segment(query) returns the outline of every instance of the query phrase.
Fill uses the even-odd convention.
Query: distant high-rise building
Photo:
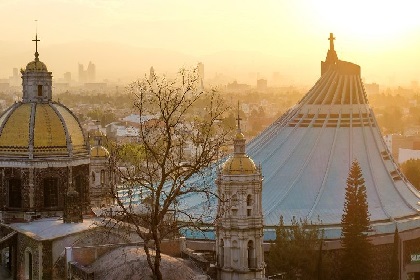
[[[86,72],[87,72],[87,78],[88,82],[95,82],[96,78],[96,68],[95,64],[94,64],[91,62],[89,62]]]
[[[9,85],[12,86],[19,86],[20,82],[21,82],[18,70],[18,68],[13,68],[13,74],[10,78],[9,76]]]
[[[95,82],[96,78],[96,65],[91,62],[90,61],[86,70],[84,70],[84,65],[79,63],[78,67],[79,83],[83,83],[90,82],[88,83]]]
[[[258,79],[257,82],[257,90],[266,90],[267,88],[267,80],[265,79]]]
[[[79,62],[78,67],[78,73],[79,83],[85,83],[86,81],[86,73],[85,73],[83,64],[80,64]]]
[[[63,76],[65,82],[66,82],[70,83],[71,81],[71,72],[65,72]]]

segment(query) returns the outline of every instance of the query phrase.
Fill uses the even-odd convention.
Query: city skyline
[[[4,11],[3,22],[4,29],[0,42],[2,46],[0,78],[11,76],[11,69],[24,67],[27,60],[33,57],[34,48],[32,40],[35,34],[35,20],[38,20],[38,34],[41,41],[39,47],[40,59],[49,65],[57,78],[68,72],[77,73],[77,64],[95,61],[98,81],[105,79],[119,80],[126,83],[144,75],[152,65],[158,73],[174,72],[181,67],[191,67],[202,61],[206,68],[206,79],[210,79],[219,73],[242,82],[247,82],[257,75],[270,81],[276,71],[285,85],[310,85],[319,78],[319,60],[328,44],[328,33],[333,32],[337,39],[335,43],[339,59],[348,60],[364,65],[362,76],[368,84],[374,82],[385,85],[408,84],[418,76],[420,38],[415,38],[420,28],[420,19],[416,18],[417,5],[416,1],[406,1],[403,5],[394,3],[371,1],[367,4],[357,0],[347,7],[332,1],[266,1],[262,3],[251,1],[232,2],[208,1],[197,3],[186,0],[166,3],[162,1],[147,3],[136,1],[69,1],[65,0],[57,1],[42,0],[35,3],[23,1],[7,1],[0,3],[0,8]]]

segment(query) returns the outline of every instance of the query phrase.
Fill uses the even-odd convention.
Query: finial
[[[37,50],[37,43],[40,41],[37,37],[37,20],[35,20],[36,24],[36,36],[34,40],[31,41],[34,41],[36,45],[35,60],[35,61],[39,61],[39,54]]]
[[[334,40],[336,39],[333,35],[333,33],[330,33],[330,37],[328,39],[330,42],[330,50],[332,50],[333,52],[334,48]]]
[[[237,125],[238,129],[239,132],[241,130],[240,125],[240,121],[242,120],[239,115],[239,100],[238,102],[237,108],[237,112],[238,116],[237,114],[237,119],[236,119],[238,123]]]

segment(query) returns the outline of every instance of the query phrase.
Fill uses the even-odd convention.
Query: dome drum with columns
[[[21,101],[14,104],[0,115],[0,190],[1,220],[5,221],[22,220],[27,220],[31,217],[58,215],[63,215],[65,221],[81,221],[82,212],[87,212],[89,205],[89,170],[90,156],[87,143],[81,126],[75,115],[65,106],[52,100],[52,73],[48,71],[46,65],[40,61],[37,49],[38,39],[36,35],[36,46],[35,59],[27,64],[26,68],[21,70],[22,76],[23,95]],[[81,209],[71,215],[66,209]]]

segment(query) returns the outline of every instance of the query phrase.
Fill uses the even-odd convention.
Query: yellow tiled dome
[[[226,175],[246,175],[253,174],[257,172],[257,169],[252,159],[251,159],[245,154],[240,155],[236,154],[234,156],[230,158],[223,164],[222,173]]]
[[[239,131],[238,131],[235,136],[235,139],[238,140],[245,139],[245,136]]]
[[[86,154],[88,153],[83,132],[78,121],[71,111],[62,105],[54,102],[44,103],[30,103],[20,102],[14,104],[1,115],[0,120],[0,157],[19,156],[28,157],[41,157],[58,155],[59,156],[69,156],[73,154]]]
[[[34,60],[34,61],[29,62],[26,67],[27,72],[28,71],[37,72],[39,72],[37,71],[42,72],[40,71],[45,72],[43,71],[47,72],[48,71],[46,65],[42,62],[38,60]]]
[[[109,153],[107,149],[105,147],[101,146],[95,146],[90,149],[90,153],[91,157],[96,158],[107,158],[109,157]]]

